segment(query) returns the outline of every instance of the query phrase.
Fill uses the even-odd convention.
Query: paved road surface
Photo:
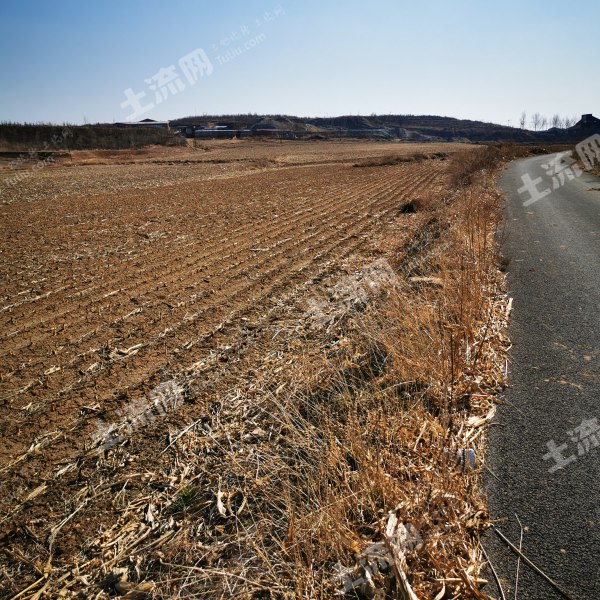
[[[548,156],[521,160],[511,164],[500,181],[508,197],[506,230],[502,250],[508,260],[508,287],[514,300],[510,334],[514,345],[505,404],[499,408],[490,436],[488,459],[486,481],[492,516],[498,519],[498,528],[518,546],[520,533],[515,513],[526,530],[523,537],[523,552],[576,599],[600,600],[600,433],[591,433],[600,426],[600,180],[585,172],[547,196],[524,207],[531,194],[517,191],[523,186],[522,175],[544,179],[536,185],[540,192],[553,184],[541,165],[548,162]],[[516,559],[492,532],[484,542],[491,559],[505,584],[506,597],[514,598]],[[547,600],[562,597],[521,561],[517,598]],[[550,454],[550,446],[559,449]]]

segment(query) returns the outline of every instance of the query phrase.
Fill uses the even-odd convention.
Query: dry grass
[[[502,333],[508,313],[492,237],[499,220],[499,199],[491,176],[478,173],[471,184],[443,202],[430,200],[425,209],[430,215],[415,247],[416,235],[399,246],[396,253],[398,280],[364,312],[348,316],[335,331],[337,349],[326,356],[306,358],[255,382],[246,397],[233,397],[221,405],[218,428],[202,428],[186,434],[178,447],[176,463],[190,483],[167,501],[163,510],[182,520],[179,534],[161,549],[161,558],[147,574],[157,585],[156,597],[331,597],[345,588],[351,597],[420,598],[483,598],[482,559],[477,540],[488,518],[479,485],[484,427],[493,414],[493,396],[503,385],[504,352],[508,343]],[[468,447],[476,451],[477,469],[463,468],[455,453]],[[414,286],[409,278],[416,275],[433,276],[443,284]]]
[[[360,168],[371,167],[392,166],[409,162],[419,162],[430,159],[444,160],[448,158],[448,153],[444,152],[427,153],[419,152],[406,155],[391,154],[383,156],[372,157],[352,165]]]
[[[464,150],[455,154],[451,163],[450,170],[453,184],[457,186],[465,186],[470,184],[474,174],[484,169],[490,170],[494,168],[502,158],[510,156],[514,157],[521,152],[521,148],[514,145],[502,144],[496,145],[483,145],[473,149]],[[522,155],[526,155],[524,149]]]
[[[587,171],[591,174],[600,177],[600,160],[592,161],[591,170],[581,159],[577,151],[577,147],[575,146],[569,148],[558,150],[566,152],[575,159],[580,170]]]
[[[503,384],[507,341],[502,332],[509,314],[493,238],[500,219],[500,199],[494,181],[495,158],[460,156],[451,168],[458,187],[443,196],[433,192],[412,200],[403,217],[416,223],[385,243],[386,255],[397,273],[394,282],[372,294],[371,303],[348,309],[343,317],[316,332],[309,321],[288,332],[289,350],[272,346],[245,382],[197,410],[205,416],[170,435],[162,453],[146,457],[147,470],[122,471],[133,459],[127,444],[119,445],[89,462],[91,455],[77,465],[80,473],[93,468],[94,479],[70,500],[73,510],[52,531],[46,566],[37,560],[33,566],[40,578],[22,598],[51,596],[107,598],[111,596],[170,598],[330,598],[344,590],[350,598],[485,598],[479,537],[488,518],[479,482],[486,422],[493,416],[494,396]],[[86,513],[87,505],[112,514],[95,536],[79,546],[76,564],[51,576],[52,546],[57,535]],[[473,449],[478,460],[474,469],[456,455],[465,449]]]
[[[462,473],[449,459],[458,449],[472,447],[481,461],[481,426],[494,414],[491,396],[502,384],[501,330],[504,325],[505,310],[491,237],[498,218],[495,194],[478,186],[462,193],[436,216],[444,228],[442,240],[423,257],[418,268],[443,280],[443,287],[417,291],[403,280],[415,271],[400,271],[400,282],[375,309],[350,324],[339,357],[322,365],[311,386],[305,386],[310,373],[300,372],[290,395],[265,409],[284,426],[278,433],[285,438],[285,446],[264,459],[268,493],[255,504],[265,526],[257,535],[270,569],[251,551],[243,554],[248,566],[242,575],[271,587],[284,582],[302,597],[330,596],[345,583],[362,596],[372,597],[385,590],[386,598],[400,595],[394,563],[388,560],[377,575],[377,543],[386,542],[385,529],[392,513],[417,536],[420,543],[406,546],[408,579],[420,598],[478,596],[480,558],[476,540],[486,519],[485,505],[479,495],[477,475]],[[332,577],[336,565],[342,565],[345,578]],[[362,559],[372,569],[372,582],[368,579]]]

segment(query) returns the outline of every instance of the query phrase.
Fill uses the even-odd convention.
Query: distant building
[[[294,131],[287,129],[280,129],[271,123],[260,122],[252,126],[250,130],[252,136],[270,137],[282,139],[295,139],[296,136]]]
[[[185,126],[180,126],[175,129],[175,132],[188,138],[193,138],[194,136],[195,128],[193,125],[187,126],[189,125],[183,125]]]
[[[120,127],[125,127],[148,128],[164,128],[169,129],[169,121],[158,121],[148,118],[141,121],[135,122],[119,122],[115,123],[115,126]]]
[[[596,130],[600,129],[600,119],[596,118],[591,114],[583,114],[581,120],[576,123],[571,129],[592,129]]]
[[[226,126],[217,125],[209,128],[195,128],[193,137],[203,139],[231,139],[235,137],[239,137],[239,131],[234,129],[230,129]]]
[[[295,139],[298,137],[295,131],[285,129],[278,129],[274,126],[270,124],[262,124],[256,125],[250,128],[239,129],[231,124],[214,123],[194,124],[184,123],[172,127],[173,132],[177,134],[188,138],[205,139],[225,139],[255,137],[271,137],[281,139]]]

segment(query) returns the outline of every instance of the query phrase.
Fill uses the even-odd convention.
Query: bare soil
[[[459,145],[307,142],[204,142],[200,148],[152,148],[141,151],[77,152],[11,186],[3,185],[11,171],[0,173],[0,301],[0,429],[3,442],[0,448],[0,533],[3,537],[4,591],[17,592],[38,579],[46,561],[71,565],[96,536],[118,517],[104,495],[63,524],[73,509],[69,501],[96,480],[91,454],[106,425],[122,420],[128,406],[145,402],[158,384],[185,376],[185,402],[144,429],[131,431],[129,462],[113,473],[114,484],[129,481],[135,495],[136,479],[169,443],[169,433],[205,415],[237,385],[249,385],[267,361],[276,370],[277,360],[318,351],[306,314],[310,298],[320,297],[321,288],[385,255],[386,245],[393,236],[410,235],[425,223],[425,216],[402,207],[429,194],[442,195],[448,180],[446,154],[456,151]],[[417,154],[426,156],[417,161],[354,169],[354,163]]]

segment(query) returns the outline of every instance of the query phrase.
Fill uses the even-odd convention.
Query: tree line
[[[527,125],[529,124],[529,129],[536,131],[542,131],[550,128],[567,129],[578,123],[578,117],[562,117],[556,112],[550,119],[538,112],[533,113],[528,119],[527,111],[523,111],[520,116],[519,123],[521,129],[528,129]]]
[[[96,124],[92,125],[60,125],[0,122],[0,146],[4,149],[42,151],[60,151],[102,149],[122,149],[139,148],[152,144],[170,146],[185,145],[187,141],[165,128],[117,127],[113,125]]]

